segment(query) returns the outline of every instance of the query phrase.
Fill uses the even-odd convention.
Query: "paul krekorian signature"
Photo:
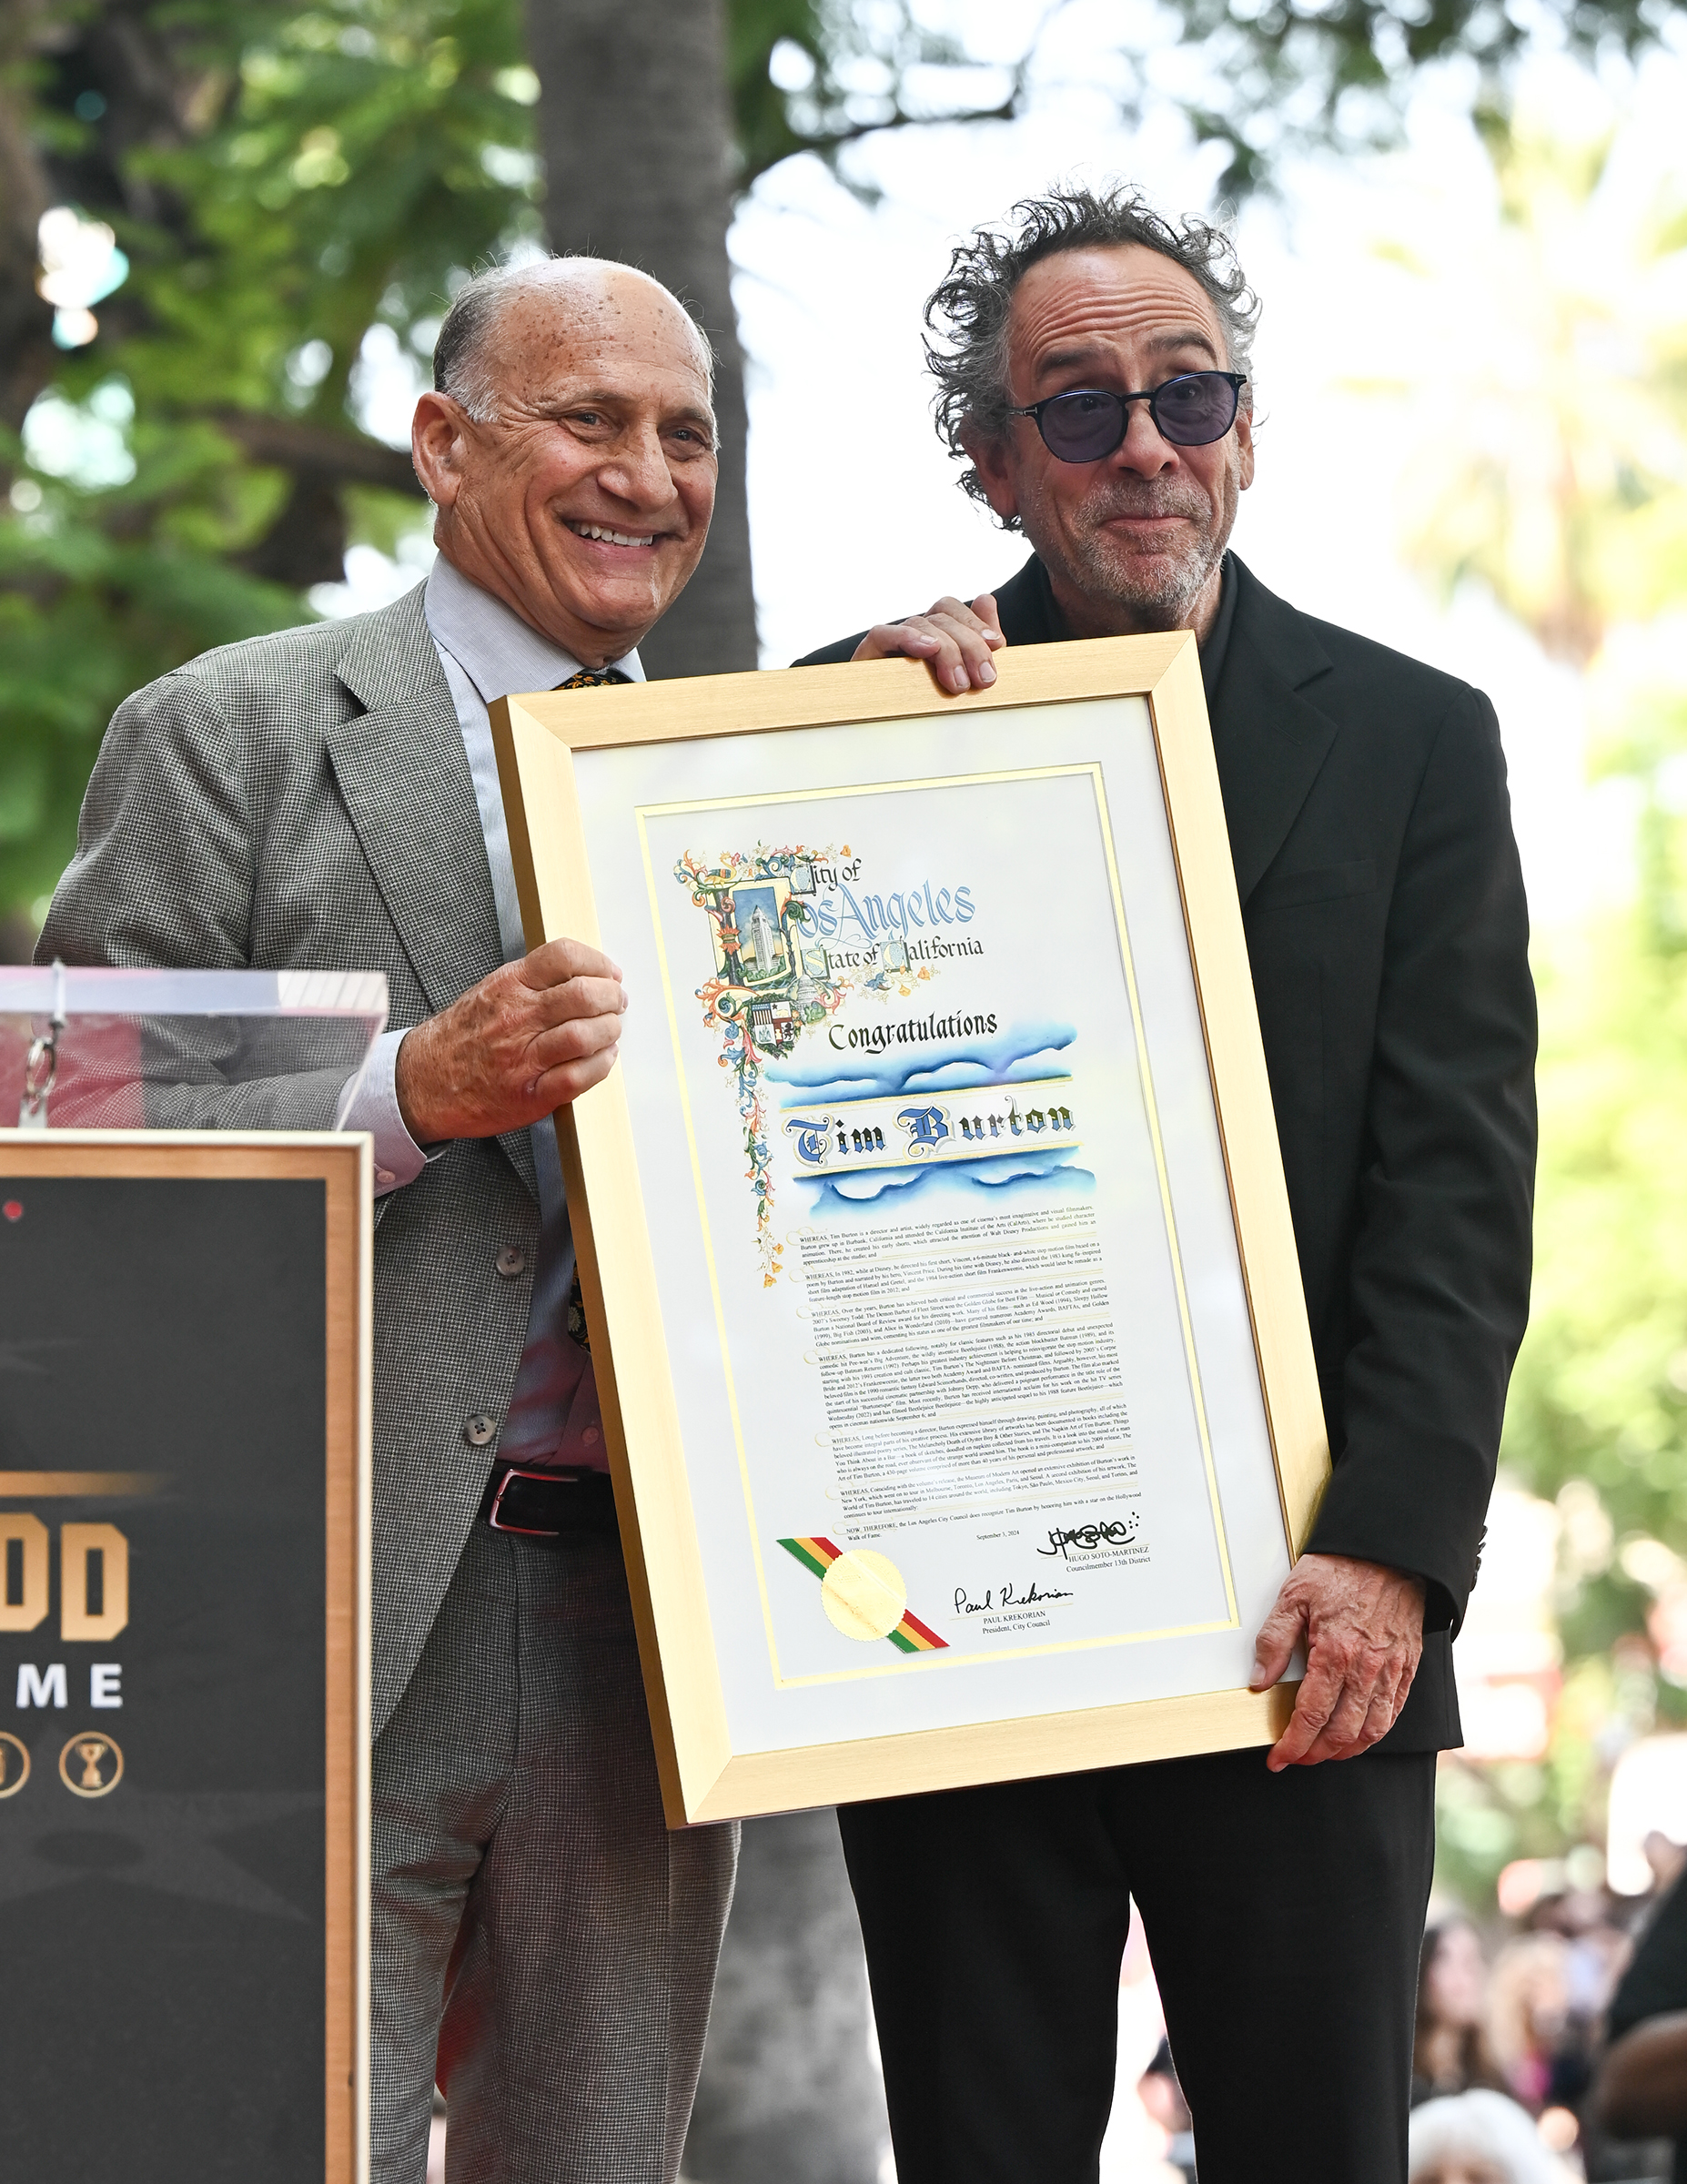
[[[1136,1535],[1140,1520],[1135,1514],[1129,1518],[1089,1522],[1078,1527],[1051,1529],[1047,1535],[1050,1545],[1035,1550],[1041,1556],[1066,1559],[1071,1549],[1086,1550],[1131,1543]]]
[[[953,1597],[955,1613],[998,1613],[1008,1609],[1074,1597],[1070,1592],[1055,1589],[1041,1589],[1034,1581],[1027,1591],[1022,1594],[1011,1582],[997,1589],[988,1589],[981,1601],[973,1601],[963,1588],[957,1587]]]

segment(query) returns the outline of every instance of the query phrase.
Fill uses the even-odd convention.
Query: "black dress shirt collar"
[[[997,595],[1004,635],[1009,644],[1058,642],[1071,635],[1053,591],[1045,565],[1034,555]],[[1220,600],[1213,626],[1200,650],[1201,668],[1207,707],[1210,714],[1233,628],[1238,588],[1234,557],[1227,551],[1222,562]]]

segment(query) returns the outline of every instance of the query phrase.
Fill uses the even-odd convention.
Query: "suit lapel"
[[[1308,620],[1269,592],[1232,555],[1237,590],[1234,621],[1212,709],[1212,730],[1239,897],[1243,905],[1274,860],[1303,804],[1336,735],[1336,725],[1299,693],[1329,671],[1331,664]],[[1035,555],[996,593],[1003,632],[1009,644],[1056,642],[1066,634],[1044,567]]]
[[[433,1011],[440,1011],[501,964],[503,957],[485,843],[460,726],[422,611],[421,587],[383,614],[360,625],[335,672],[366,710],[328,730],[326,742],[341,795],[387,907]],[[530,1192],[537,1189],[529,1133],[518,1129],[499,1138]]]
[[[1213,705],[1212,728],[1239,897],[1243,905],[1280,850],[1335,740],[1337,726],[1300,692],[1329,671],[1331,664],[1307,620],[1270,592],[1237,561],[1237,596],[1235,619]]]
[[[1009,646],[1057,641],[1066,634],[1054,602],[1046,573],[1039,560],[1034,554],[995,593],[1003,636]]]

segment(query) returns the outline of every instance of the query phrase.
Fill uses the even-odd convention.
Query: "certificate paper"
[[[574,751],[573,774],[599,928],[632,997],[618,1073],[645,1216],[730,1749],[747,1755],[1244,1687],[1255,1634],[1291,1562],[1149,704],[1130,695],[951,716]]]

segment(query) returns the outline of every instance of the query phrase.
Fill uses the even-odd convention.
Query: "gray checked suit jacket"
[[[386,974],[395,1028],[438,1012],[503,960],[486,852],[460,723],[425,622],[420,587],[383,611],[215,650],[132,695],[112,719],[83,805],[76,855],[54,898],[38,957],[117,966],[356,969]],[[374,1259],[374,1728],[379,1734],[409,1679],[475,1517],[494,1451],[467,1442],[469,1419],[503,1416],[524,1343],[539,1220],[530,1138],[521,1130],[497,1140],[456,1142],[416,1180],[379,1205]],[[238,1127],[333,1127],[337,1080],[311,1075],[256,1099],[253,1087],[207,1094],[201,1112],[170,1117]],[[520,1248],[528,1272],[510,1281],[494,1266],[503,1246]]]

